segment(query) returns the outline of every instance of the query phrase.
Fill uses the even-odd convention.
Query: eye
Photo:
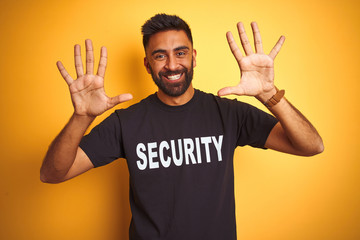
[[[155,57],[156,60],[161,60],[165,59],[166,55],[164,54],[157,54]]]
[[[182,52],[178,52],[175,54],[179,57],[183,57],[187,54],[185,52],[181,51]]]

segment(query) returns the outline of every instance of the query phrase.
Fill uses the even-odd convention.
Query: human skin
[[[118,104],[132,99],[131,94],[122,94],[115,97],[108,97],[104,90],[104,79],[107,60],[107,53],[106,48],[102,46],[97,74],[94,74],[94,58],[91,40],[86,40],[86,70],[84,74],[79,45],[75,45],[74,54],[77,79],[73,80],[60,61],[57,63],[58,69],[69,87],[74,108],[74,113],[64,128],[51,144],[43,162],[40,173],[40,177],[43,182],[56,183],[65,181],[89,170],[94,167],[87,155],[79,148],[79,144],[85,132],[95,118],[102,113]],[[231,33],[227,33],[227,40],[231,50],[238,64],[241,75],[240,81],[236,86],[228,87],[219,90],[218,95],[223,96],[231,94],[253,96],[263,103],[276,93],[274,81],[274,59],[280,50],[285,38],[282,36],[268,55],[264,53],[259,30],[256,23],[251,24],[254,36],[255,48],[254,52],[248,39],[242,23],[237,24],[241,43],[246,55],[242,54]],[[274,150],[297,155],[310,156],[323,152],[324,148],[321,137],[313,126],[295,107],[290,104],[286,98],[282,98],[278,103],[269,110],[279,121],[272,130],[264,146]],[[146,49],[146,56],[143,62],[147,70],[151,75],[150,67],[157,76],[164,69],[174,70],[186,67],[196,66],[196,52],[193,48],[191,43],[184,32],[171,30],[154,34],[149,40],[149,45]],[[194,94],[194,89],[191,83],[189,87],[181,96],[169,96],[160,89],[157,93],[160,100],[169,105],[182,105],[189,101]],[[174,80],[163,78],[164,81],[170,81],[169,84],[184,80],[184,74],[179,77],[169,76]],[[157,59],[154,52],[165,55]]]
[[[237,27],[242,47],[245,54],[244,56],[236,43],[231,32],[227,32],[226,36],[230,49],[238,63],[241,74],[240,82],[236,86],[226,87],[219,90],[217,95],[222,96],[233,94],[240,96],[253,96],[263,103],[275,95],[277,91],[274,82],[274,61],[286,39],[282,35],[269,54],[264,54],[260,32],[256,22],[251,23],[254,41],[255,50],[254,52],[249,41],[242,22],[238,22]],[[265,144],[267,148],[291,154],[305,156],[310,156],[321,153],[324,149],[323,141],[314,127],[309,120],[284,97],[277,104],[268,109],[279,121],[272,130]]]
[[[180,31],[174,30],[169,30],[167,31],[159,32],[151,36],[151,37],[145,52],[146,56],[144,59],[144,65],[150,75],[153,71],[153,75],[159,76],[159,72],[166,71],[176,71],[184,68],[189,69],[192,67],[196,67],[196,51],[193,47],[185,32],[181,30]],[[160,100],[169,105],[183,105],[191,99],[194,93],[194,89],[191,83],[187,90],[180,96],[175,97],[167,95],[166,93],[159,88],[157,94]],[[182,74],[178,80],[170,80],[166,77],[162,77],[161,80],[166,82],[170,85],[176,85],[177,83],[185,81],[185,74]]]

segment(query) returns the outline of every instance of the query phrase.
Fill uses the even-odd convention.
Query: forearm
[[[322,139],[315,128],[306,117],[289,102],[286,98],[282,98],[277,104],[269,109],[272,113],[279,121],[281,125],[283,131],[286,137],[293,148],[296,152],[296,154],[309,156],[314,155],[320,153],[324,150]]]
[[[40,171],[40,177],[43,182],[57,182],[62,180],[68,172],[74,162],[79,144],[85,132],[95,118],[91,117],[81,116],[73,114],[69,121],[60,133],[54,140],[51,144],[45,157]]]
[[[265,147],[292,154],[308,156],[322,152],[324,148],[322,140],[319,134],[309,121],[294,107],[283,97],[284,91],[278,92],[274,85],[274,60],[284,43],[285,37],[282,35],[268,55],[264,54],[260,33],[257,25],[254,21],[251,25],[253,32],[256,53],[253,51],[242,23],[237,24],[241,42],[246,56],[243,56],[231,33],[227,32],[227,39],[231,50],[240,68],[241,74],[241,79],[238,85],[231,87],[226,87],[219,90],[218,95],[221,96],[232,94],[239,95],[255,96],[260,101],[266,104],[269,109],[279,121],[280,124],[276,124],[271,131],[265,144]]]

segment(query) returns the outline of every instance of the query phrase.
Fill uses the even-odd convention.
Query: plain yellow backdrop
[[[245,147],[237,150],[235,159],[236,205],[238,240],[351,240],[360,239],[360,147],[359,140],[360,38],[359,0],[304,0],[300,1],[278,0],[166,1],[79,0],[49,1],[1,0],[0,5],[0,100],[1,105],[0,148],[0,239],[8,240],[37,239],[76,239],[99,240],[127,239],[130,216],[128,193],[128,175],[124,159],[117,161],[108,166],[93,170],[65,183],[54,185],[42,184],[39,179],[39,168],[49,144],[71,116],[72,107],[66,83],[59,74],[55,64],[60,59],[74,78],[73,45],[79,42],[84,49],[84,39],[93,39],[97,61],[101,45],[107,46],[109,55],[105,84],[106,91],[111,96],[127,92],[133,93],[135,100],[118,107],[127,107],[157,90],[144,67],[140,28],[146,19],[160,12],[178,14],[190,24],[198,54],[193,83],[195,87],[213,93],[224,86],[235,85],[239,80],[240,73],[227,45],[225,33],[230,30],[236,35],[236,21],[243,21],[249,34],[251,21],[257,21],[262,35],[265,51],[269,52],[281,34],[287,39],[275,62],[275,81],[277,86],[286,90],[286,97],[310,119],[322,135],[325,145],[325,153],[314,157],[305,158]],[[264,109],[257,101],[249,97],[238,98]],[[111,112],[107,112],[96,120],[96,124]]]

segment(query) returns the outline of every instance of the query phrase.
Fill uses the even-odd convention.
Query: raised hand
[[[74,108],[75,114],[85,116],[95,117],[103,113],[118,104],[132,99],[132,94],[122,94],[111,98],[107,96],[104,90],[104,79],[107,62],[107,51],[105,47],[102,47],[100,57],[98,69],[96,75],[94,75],[94,57],[93,48],[91,40],[85,40],[86,52],[86,73],[84,74],[83,66],[81,58],[81,54],[80,45],[75,45],[74,50],[75,66],[77,75],[77,79],[75,80],[70,76],[60,61],[57,62],[57,66],[62,76],[69,86],[71,97]]]
[[[230,48],[239,66],[241,73],[240,83],[235,86],[222,88],[222,89],[218,91],[218,95],[221,96],[233,94],[238,95],[256,96],[260,101],[265,101],[271,97],[276,92],[274,84],[274,59],[279,52],[286,37],[282,36],[281,37],[268,55],[264,54],[260,33],[256,22],[251,23],[254,38],[255,52],[253,50],[246,34],[243,23],[239,22],[237,26],[242,46],[245,53],[244,57],[242,53],[235,41],[231,32],[226,32],[227,40]]]

